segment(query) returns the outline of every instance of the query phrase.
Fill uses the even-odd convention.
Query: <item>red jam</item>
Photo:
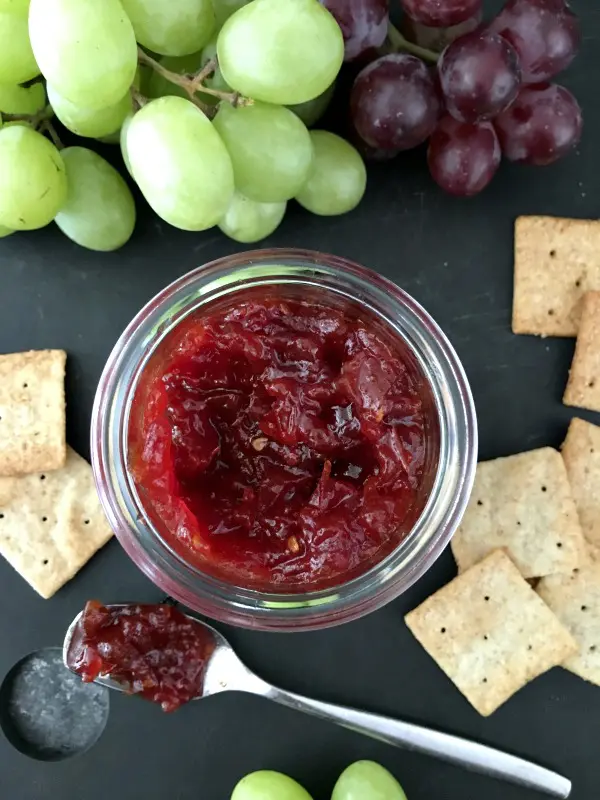
[[[426,500],[421,485],[426,452],[426,423],[422,399],[423,379],[403,355],[396,340],[383,325],[314,302],[263,298],[186,319],[163,343],[146,368],[133,402],[129,433],[129,467],[144,506],[159,531],[189,563],[240,586],[277,591],[310,591],[341,583],[366,570],[392,550],[409,533]]]
[[[172,711],[194,698],[202,695],[205,666],[214,649],[215,641],[209,629],[191,620],[171,605],[129,605],[106,608],[96,601],[89,601],[76,627],[68,654],[68,666],[86,682],[93,682],[99,675],[109,676],[116,681],[125,685],[129,691],[161,705],[164,711]]]

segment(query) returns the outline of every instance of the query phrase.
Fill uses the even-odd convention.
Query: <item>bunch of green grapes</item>
[[[0,0],[0,184],[0,236],[41,227],[53,221],[75,243],[96,250],[115,250],[129,239],[135,226],[135,206],[130,189],[119,173],[88,146],[63,147],[53,118],[93,146],[94,140],[119,143],[126,169],[148,203],[161,218],[182,230],[201,231],[217,226],[229,237],[247,244],[269,236],[281,222],[291,199],[318,215],[341,215],[358,205],[367,186],[363,159],[349,143],[332,133],[311,129],[327,108],[344,56],[344,41],[339,24],[319,0],[37,0]]]
[[[371,761],[358,761],[348,767],[340,776],[332,792],[331,800],[406,800],[406,795],[398,782],[383,766]],[[313,800],[308,792],[293,779],[281,773],[264,770],[246,775],[236,786],[231,796],[231,800]]]

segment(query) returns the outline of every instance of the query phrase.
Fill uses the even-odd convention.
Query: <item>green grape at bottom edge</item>
[[[234,190],[233,170],[230,157],[219,135],[207,117],[191,102],[182,98],[171,96],[156,99],[147,104],[124,124],[125,131],[122,135],[122,147],[134,178],[147,201],[159,216],[174,226],[185,230],[196,231],[204,230],[218,224],[228,209]]]
[[[334,788],[331,800],[407,800],[403,789],[390,772],[376,762],[363,760],[353,763],[341,774]]]
[[[236,786],[231,796],[231,800],[313,800],[308,792],[299,784],[291,778],[284,774],[267,770],[263,770],[246,775]]]
[[[66,201],[54,220],[62,232],[79,245],[97,251],[111,251],[120,247],[128,241],[134,229],[136,217],[134,200],[127,185],[119,173],[103,158],[91,150],[83,147],[70,147],[61,151],[67,174],[68,189]]]
[[[3,189],[0,193],[0,225],[16,230],[29,230],[42,227],[51,222],[66,200],[67,184],[65,165],[57,148],[45,137],[28,126],[16,124],[3,126],[0,130],[0,185]]]

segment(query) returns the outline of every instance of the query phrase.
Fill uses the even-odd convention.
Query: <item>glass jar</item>
[[[91,433],[92,464],[100,499],[119,542],[138,567],[161,589],[191,609],[227,623],[266,630],[287,631],[317,629],[352,620],[382,606],[408,589],[436,560],[449,541],[464,512],[472,488],[477,454],[477,431],[475,411],[469,385],[457,355],[436,323],[413,299],[394,284],[364,267],[334,256],[303,250],[264,250],[240,254],[214,261],[185,275],[163,290],[140,311],[116,344],[100,380],[94,405]],[[343,308],[347,304],[392,332],[410,367],[418,373],[425,390],[425,402],[429,407],[428,456],[422,483],[422,511],[411,531],[394,549],[363,573],[338,586],[304,593],[267,592],[244,588],[214,577],[187,563],[164,539],[145,511],[127,468],[128,421],[135,389],[146,364],[161,342],[184,319],[225,300],[233,305],[257,290],[267,292],[275,286],[279,294],[314,296],[324,303]]]

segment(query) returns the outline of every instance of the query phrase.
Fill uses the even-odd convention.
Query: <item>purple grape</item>
[[[350,61],[358,58],[371,50],[380,47],[386,39],[389,19],[389,0],[320,0],[321,4],[329,10],[339,24],[343,34],[345,45],[345,60]]]
[[[430,27],[448,27],[460,24],[472,17],[480,16],[482,9],[482,0],[401,0],[401,4],[407,15],[417,22]]]
[[[442,91],[448,111],[459,121],[468,122],[475,122],[492,118],[505,109],[517,96],[521,81],[521,75],[518,57],[513,47],[500,36],[491,32],[478,30],[461,37],[449,45],[442,54],[438,63],[438,72]]]
[[[580,138],[582,129],[582,116],[580,107],[573,95],[565,88],[555,84],[543,83],[523,87],[514,103],[493,121],[504,154],[509,160],[537,165],[547,165],[561,158],[577,144]]]
[[[513,45],[520,58],[524,83],[534,83],[546,81],[567,67],[575,56],[579,48],[581,37],[578,19],[563,0],[510,0],[489,26],[490,30],[501,35]]]
[[[363,69],[356,78],[350,96],[350,109],[352,121],[360,137],[371,147],[377,149],[404,150],[413,148],[425,141],[435,128],[440,112],[440,104],[432,77],[425,64],[415,56],[404,54],[392,54],[378,59]]]
[[[428,164],[432,176],[439,186],[450,194],[467,197],[477,194],[487,186],[495,175],[501,161],[501,150],[497,135],[492,124],[488,122],[473,124],[459,122],[449,115],[445,115],[440,121],[429,141],[428,154]]]

